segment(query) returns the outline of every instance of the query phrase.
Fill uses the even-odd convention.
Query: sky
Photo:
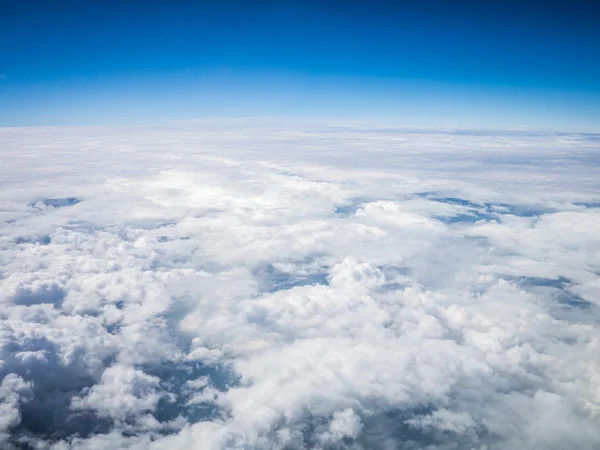
[[[107,125],[152,124],[211,117],[281,117],[387,121],[407,125],[559,128],[564,129],[597,129],[600,122],[600,7],[597,2],[569,2],[393,1],[198,1],[0,0],[0,126],[45,125]]]

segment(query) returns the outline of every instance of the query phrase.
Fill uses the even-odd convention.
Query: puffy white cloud
[[[31,399],[31,383],[24,382],[23,378],[11,373],[4,377],[0,386],[0,443],[6,445],[9,437],[10,430],[19,424],[21,420],[20,411],[19,407],[21,402],[25,402]]]
[[[339,441],[345,438],[355,439],[360,435],[363,426],[360,418],[351,408],[334,413],[333,418],[330,423],[328,432],[324,433],[322,437],[323,440]]]
[[[599,140],[580,134],[397,129],[371,127],[287,125],[264,123],[128,129],[0,129],[0,148],[6,163],[0,170],[0,404],[2,446],[27,444],[42,449],[389,449],[590,449],[600,446],[600,246]]]
[[[83,397],[77,397],[73,399],[72,406],[76,409],[91,409],[97,412],[100,417],[109,417],[116,420],[123,421],[130,417],[154,410],[161,396],[158,390],[160,379],[146,374],[142,371],[129,367],[114,365],[104,371],[98,384],[94,385]]]
[[[385,282],[385,277],[382,271],[372,264],[364,263],[358,263],[353,257],[347,257],[345,260],[333,267],[330,274],[329,283],[332,287],[336,287],[344,289],[361,289],[363,288],[370,289],[382,286]]]

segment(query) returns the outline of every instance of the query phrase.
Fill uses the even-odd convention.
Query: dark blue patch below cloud
[[[514,279],[519,285],[525,288],[552,288],[554,291],[552,297],[554,300],[563,305],[575,308],[584,309],[590,308],[594,305],[590,302],[573,293],[570,289],[572,285],[572,281],[564,277],[553,278],[533,277],[518,277]]]
[[[159,242],[162,243],[174,241],[179,240],[185,241],[183,240],[189,240],[190,238],[186,236],[182,237],[170,237],[162,235],[157,238],[158,243]]]
[[[463,213],[452,216],[435,217],[439,220],[446,223],[474,223],[480,220],[491,221],[498,220],[504,215],[511,215],[521,217],[535,217],[556,212],[556,210],[545,206],[535,205],[523,205],[504,203],[495,203],[489,202],[477,203],[463,198],[446,196],[440,196],[433,192],[421,192],[414,195],[425,198],[431,201],[461,206],[467,208],[467,213]]]
[[[50,283],[52,284],[43,285],[36,288],[19,288],[12,297],[13,302],[18,305],[29,306],[39,304],[51,304],[59,308],[67,294],[66,291],[55,283]]]
[[[521,217],[535,217],[556,212],[555,209],[542,206],[528,205],[519,205],[500,203],[496,204],[492,203],[486,203],[486,207],[495,212],[502,214],[507,214],[516,216]]]
[[[76,197],[68,197],[64,198],[44,198],[39,201],[31,203],[30,206],[35,207],[40,201],[45,207],[61,208],[65,207],[72,206],[81,202],[82,200]]]
[[[290,289],[294,287],[319,284],[322,285],[328,285],[327,277],[328,273],[324,270],[320,272],[316,272],[307,274],[297,274],[285,272],[278,269],[271,264],[267,263],[255,268],[253,272],[255,277],[260,281],[264,292],[273,292]]]
[[[481,207],[482,205],[477,204],[472,202],[468,200],[455,197],[430,197],[426,194],[424,194],[425,197],[432,201],[450,204],[463,206],[476,209]]]
[[[30,244],[49,245],[51,242],[51,237],[48,235],[40,235],[42,236],[26,237],[19,237],[15,238],[15,244]]]
[[[109,432],[112,425],[110,421],[99,417],[92,411],[75,411],[70,408],[72,400],[94,385],[97,380],[86,371],[84,358],[79,355],[67,364],[61,358],[59,345],[45,338],[16,342],[12,353],[17,355],[18,351],[35,352],[43,352],[43,358],[30,358],[24,361],[8,358],[4,367],[0,372],[0,379],[10,372],[15,373],[32,384],[33,399],[20,405],[21,421],[11,432],[11,442],[19,448],[33,449],[19,441],[28,437],[40,438],[53,442],[73,436],[88,437],[94,434]]]
[[[212,387],[222,392],[226,391],[232,387],[239,385],[239,377],[224,365],[205,365],[198,362],[166,362],[159,364],[148,364],[138,367],[147,374],[158,377],[160,381],[160,386],[165,393],[170,394],[159,400],[157,408],[153,413],[154,417],[161,423],[171,421],[179,417],[183,417],[190,423],[215,420],[222,416],[222,411],[212,403],[204,403],[190,404],[189,402],[195,394],[201,392],[203,388],[192,388],[186,383],[203,377],[207,379],[207,386]]]
[[[474,212],[470,214],[460,214],[452,216],[435,216],[436,219],[440,221],[448,224],[465,223],[475,223],[482,220],[487,221],[491,221],[496,220],[495,216],[488,214],[483,214]]]
[[[595,208],[600,208],[600,202],[574,202],[573,205],[578,206],[583,206],[583,207],[592,209]]]
[[[409,450],[415,450],[429,448],[443,448],[460,450],[465,449],[480,448],[481,444],[489,443],[489,433],[484,427],[477,427],[470,433],[458,433],[430,427],[423,428],[415,425],[421,417],[429,415],[437,409],[436,405],[428,404],[404,409],[394,408],[363,418],[363,430],[357,441],[365,448],[371,449],[380,448],[399,448]]]
[[[341,217],[346,217],[354,215],[357,211],[359,209],[365,204],[376,200],[371,198],[363,197],[359,197],[351,199],[344,203],[335,206],[334,214]]]

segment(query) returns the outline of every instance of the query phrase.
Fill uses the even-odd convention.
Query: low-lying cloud
[[[429,449],[434,450],[591,449],[600,447],[600,163],[597,134],[509,131],[502,133],[269,123],[263,121],[130,129],[0,129],[0,148],[4,162],[0,172],[0,442],[1,448],[70,449]]]

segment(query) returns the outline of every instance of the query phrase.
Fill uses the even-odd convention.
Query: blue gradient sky
[[[190,1],[0,0],[0,126],[27,125],[136,124],[219,116],[265,116],[396,121],[405,125],[558,127],[572,129],[599,129],[600,121],[600,2],[539,2],[427,1],[418,2],[288,1]]]

